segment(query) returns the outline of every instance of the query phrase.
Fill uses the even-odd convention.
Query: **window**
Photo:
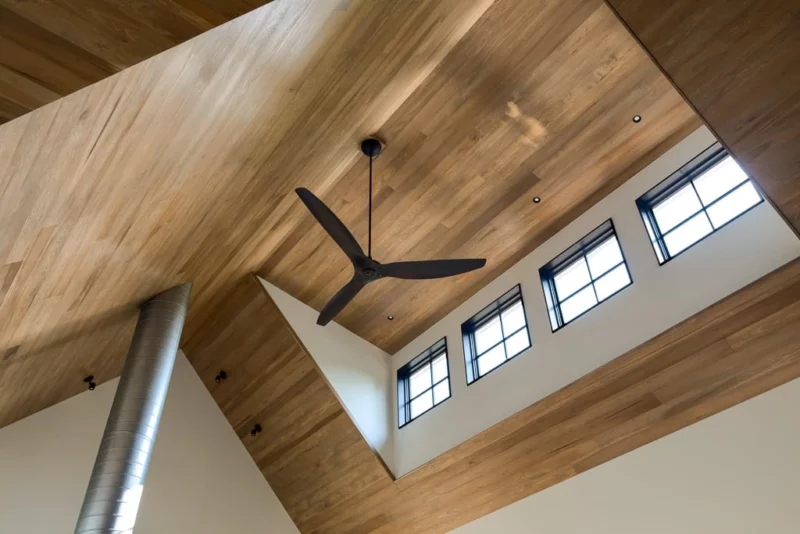
[[[530,340],[520,286],[518,285],[462,324],[462,331],[467,371],[467,383],[470,384],[530,347]]]
[[[763,201],[762,197],[749,177],[728,154],[724,148],[717,143],[702,153],[636,201],[660,264],[664,263]]]
[[[552,328],[554,332],[564,326],[632,283],[631,277],[616,235],[612,221],[608,220],[599,227],[540,269],[541,277]]]
[[[397,371],[398,387],[398,403],[399,411],[398,424],[401,428],[432,408],[450,397],[449,366],[447,356],[447,350],[446,337],[436,343]]]

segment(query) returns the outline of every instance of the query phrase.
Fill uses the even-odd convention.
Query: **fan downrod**
[[[379,139],[371,137],[363,140],[360,146],[363,153],[367,156],[371,158],[377,157],[381,153],[383,145]]]

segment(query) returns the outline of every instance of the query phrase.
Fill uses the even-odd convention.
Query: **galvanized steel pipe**
[[[191,293],[191,283],[174,287],[151,298],[142,307],[111,409],[75,530],[76,534],[113,534],[132,533],[150,460],[172,373]]]

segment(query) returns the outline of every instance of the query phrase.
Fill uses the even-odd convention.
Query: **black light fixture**
[[[389,321],[393,321],[394,320],[394,316],[392,315],[388,315],[387,318]]]
[[[226,372],[222,369],[215,377],[215,383],[219,383],[224,380],[228,377]]]
[[[639,123],[642,121],[642,117],[638,114],[633,116],[632,121],[635,123]]]
[[[83,379],[83,382],[88,384],[88,390],[90,391],[94,391],[96,387],[96,383],[94,381],[94,377],[93,375],[89,375]]]
[[[536,196],[534,197],[533,198],[533,203],[537,204],[541,202],[541,198],[537,196]]]
[[[259,433],[262,432],[262,426],[259,424],[255,424],[250,433],[251,436],[254,437]]]

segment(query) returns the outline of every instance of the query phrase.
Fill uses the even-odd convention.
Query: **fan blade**
[[[475,270],[483,267],[486,263],[486,259],[447,259],[441,260],[398,262],[382,265],[381,272],[383,276],[405,279],[429,279],[442,278],[461,274]]]
[[[324,326],[330,322],[357,294],[364,286],[362,278],[355,274],[350,282],[341,288],[328,302],[322,310],[317,321],[318,325]]]
[[[351,260],[364,256],[364,252],[352,234],[336,215],[318,198],[306,188],[297,188],[295,191],[308,209],[326,231]]]

